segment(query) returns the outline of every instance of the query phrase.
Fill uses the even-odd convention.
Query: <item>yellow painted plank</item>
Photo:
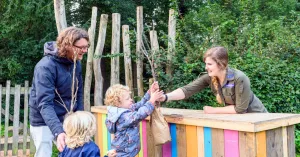
[[[197,128],[198,127],[194,126],[187,125],[186,128],[186,140],[188,144],[187,147],[187,157],[194,157],[197,153],[198,155],[198,149],[197,151],[198,147],[197,134]]]
[[[97,129],[95,136],[95,142],[98,146],[101,149],[99,150],[103,150],[103,138],[102,131],[103,133],[102,128],[102,114],[98,113],[96,115],[95,113]],[[101,157],[103,157],[105,154],[106,153],[101,153]]]
[[[267,156],[266,145],[266,133],[267,132],[264,131],[256,133],[256,150],[257,150],[256,154],[258,154],[255,156],[260,157],[265,157]]]

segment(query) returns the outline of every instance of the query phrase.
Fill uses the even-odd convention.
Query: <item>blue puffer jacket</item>
[[[44,57],[39,61],[35,67],[34,71],[34,75],[32,83],[32,88],[30,92],[29,104],[30,110],[30,124],[33,126],[48,126],[52,132],[54,137],[63,132],[63,128],[62,124],[64,119],[64,116],[67,112],[65,108],[60,104],[58,102],[62,103],[58,95],[56,94],[55,89],[57,90],[67,107],[70,111],[71,97],[72,76],[73,66],[73,61],[71,61],[66,58],[62,58],[57,56],[57,50],[55,42],[47,42],[44,46]],[[74,107],[74,111],[83,110],[83,86],[81,70],[81,65],[79,61],[77,61],[76,66],[76,77],[78,80],[78,90],[76,103]]]
[[[112,106],[108,106],[107,112],[108,112],[106,121],[106,125],[110,133],[115,134],[115,138],[111,143],[111,148],[116,150],[117,153],[117,157],[134,157],[139,153],[140,149],[140,143],[139,122],[141,121],[151,114],[154,110],[154,106],[149,102],[150,94],[146,93],[143,99],[139,102],[132,105],[130,109],[120,108]]]

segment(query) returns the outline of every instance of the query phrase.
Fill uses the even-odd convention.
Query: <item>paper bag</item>
[[[151,129],[154,139],[154,144],[157,145],[161,145],[166,143],[170,141],[171,141],[170,131],[169,126],[167,122],[164,117],[160,111],[156,106],[153,112],[150,117],[150,123]]]

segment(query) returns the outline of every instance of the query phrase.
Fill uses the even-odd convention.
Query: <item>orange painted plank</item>
[[[256,150],[257,150],[256,154],[258,154],[255,156],[260,157],[265,157],[267,156],[266,145],[266,133],[267,132],[264,131],[256,133]]]
[[[197,128],[198,127],[194,126],[187,125],[186,128],[186,137],[187,143],[186,141],[187,145],[187,157],[194,157],[196,155],[197,157],[198,151],[198,143],[197,132]]]
[[[103,133],[102,128],[102,114],[98,113],[95,114],[96,120],[97,130],[95,136],[95,142],[98,146],[100,149],[100,151],[103,150],[103,136],[102,131]],[[101,153],[101,157],[103,157],[105,154],[106,153]]]

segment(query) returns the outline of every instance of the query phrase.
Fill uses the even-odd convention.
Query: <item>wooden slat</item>
[[[230,130],[224,130],[224,138],[225,152],[225,156],[235,157],[239,157],[239,139],[238,135],[239,135],[238,131]]]
[[[178,156],[177,153],[177,141],[176,128],[176,124],[172,124],[174,123],[170,124],[171,139],[171,151],[172,151],[171,155],[172,157],[176,157]]]
[[[204,128],[204,149],[205,157],[212,157],[212,133],[211,128],[205,127]]]
[[[13,142],[12,147],[13,155],[17,155],[18,151],[18,147],[19,131],[19,124],[20,108],[20,85],[16,85],[15,87],[16,91],[15,89],[14,104],[14,113],[13,130]]]
[[[287,138],[288,140],[287,135],[287,128],[286,127],[282,127],[282,140],[283,144],[282,142],[283,148],[283,157],[288,157],[288,143]]]
[[[171,142],[168,142],[162,145],[162,153],[163,157],[171,157]],[[170,129],[170,124],[169,126],[169,131]]]
[[[267,146],[267,157],[283,157],[283,148],[282,133],[282,129],[280,128],[276,128],[278,129],[268,130],[266,133],[267,142],[266,140]]]
[[[183,125],[177,124],[176,127],[176,133],[177,143],[178,157],[187,157],[187,146],[186,133],[186,129],[185,125]]]
[[[267,155],[266,140],[267,142],[266,137],[266,133],[267,132],[264,131],[256,133],[256,156],[259,157],[266,157]]]
[[[239,132],[239,156],[242,157],[254,157],[256,154],[256,150],[255,146],[256,148],[255,139],[255,133],[247,132]]]
[[[25,124],[28,124],[28,103],[29,83],[28,81],[25,81],[25,87],[24,102],[24,123],[25,125],[23,127],[23,139],[26,139],[27,139],[28,130],[28,126]],[[23,153],[25,154],[27,150],[27,142],[24,140],[23,143]]]
[[[287,138],[288,144],[287,142],[288,146],[288,157],[294,157],[296,156],[295,149],[295,138],[294,125],[290,126],[288,126],[287,129]]]
[[[108,143],[107,139],[108,133],[105,123],[106,118],[106,114],[102,114],[102,122],[101,120],[102,126],[102,132],[103,142],[102,140],[103,146],[103,150],[102,148],[103,152],[107,152],[108,150]]]
[[[95,142],[98,146],[101,149],[99,150],[104,150],[103,147],[103,137],[102,122],[102,114],[100,113],[96,113],[98,114],[94,114],[96,118],[97,126],[97,130],[95,136]],[[104,157],[104,153],[101,153],[101,157]]]
[[[144,94],[143,77],[143,59],[142,44],[143,40],[142,42],[143,28],[143,7],[138,5],[136,14],[137,20],[137,25],[136,30],[137,28],[136,37],[136,57],[137,55],[136,64],[137,80],[138,96],[142,97]]]
[[[141,151],[143,151],[143,155],[144,157],[148,157],[148,152],[147,137],[147,124],[146,120],[143,120],[142,123],[142,138],[141,138],[143,146],[143,150]],[[150,129],[149,127],[148,129]]]
[[[15,91],[15,88],[14,87],[10,87],[9,92],[10,90],[9,94],[11,95],[14,95]],[[6,93],[7,87],[2,87],[2,95],[6,95]],[[20,92],[20,94],[25,94],[25,87],[21,87]],[[29,87],[29,91],[31,88],[32,87]]]
[[[112,16],[112,34],[111,51],[111,55],[113,55],[113,57],[111,59],[111,80],[110,84],[112,85],[117,84],[120,82],[120,63],[119,58],[120,58],[118,54],[120,53],[120,29],[121,17],[119,13],[113,13]]]
[[[143,151],[144,147],[142,139],[143,137],[142,125],[143,125],[141,121],[139,124],[140,141],[140,145],[141,149],[138,154],[139,157],[145,157],[143,156],[144,152]]]
[[[214,129],[213,127],[212,132],[212,157],[224,157],[224,133],[223,129]]]
[[[2,109],[2,86],[0,83],[0,131],[2,131],[2,111],[1,113]],[[4,150],[3,149],[1,145],[1,141],[0,143],[0,150]]]
[[[198,147],[198,157],[204,157],[204,132],[203,127],[197,127],[197,133]]]
[[[155,152],[154,141],[152,133],[150,126],[150,122],[148,120],[146,123],[147,131],[146,129],[147,133],[147,153],[148,157],[155,157]]]
[[[9,114],[10,98],[10,84],[11,84],[9,80],[6,83],[6,88],[7,88],[6,92],[6,96],[5,111],[5,130],[4,134],[5,136],[4,149],[4,153],[5,157],[7,155],[8,145],[8,132],[9,118]]]
[[[101,56],[103,52],[104,48],[105,41],[106,35],[107,23],[108,19],[108,15],[106,14],[101,14],[101,18],[99,27],[98,39],[94,57],[93,62],[94,76],[95,80],[94,95],[94,105],[97,106],[102,106],[103,104],[103,83],[104,81],[101,70]]]
[[[93,67],[92,68],[93,62],[95,39],[95,34],[97,19],[97,7],[92,7],[91,25],[89,29],[88,29],[90,48],[89,46],[88,51],[86,65],[86,71],[84,83],[84,110],[86,111],[90,111],[90,95],[92,79]]]
[[[194,126],[187,125],[186,128],[186,140],[188,144],[187,145],[187,157],[191,157],[197,155],[198,153],[197,147],[198,149],[197,140],[197,128],[198,127]]]
[[[126,86],[128,86],[131,92],[132,97],[134,95],[133,84],[132,66],[131,55],[130,44],[129,27],[128,25],[123,25],[122,28],[122,36],[123,42],[124,60],[125,74],[125,78]]]

